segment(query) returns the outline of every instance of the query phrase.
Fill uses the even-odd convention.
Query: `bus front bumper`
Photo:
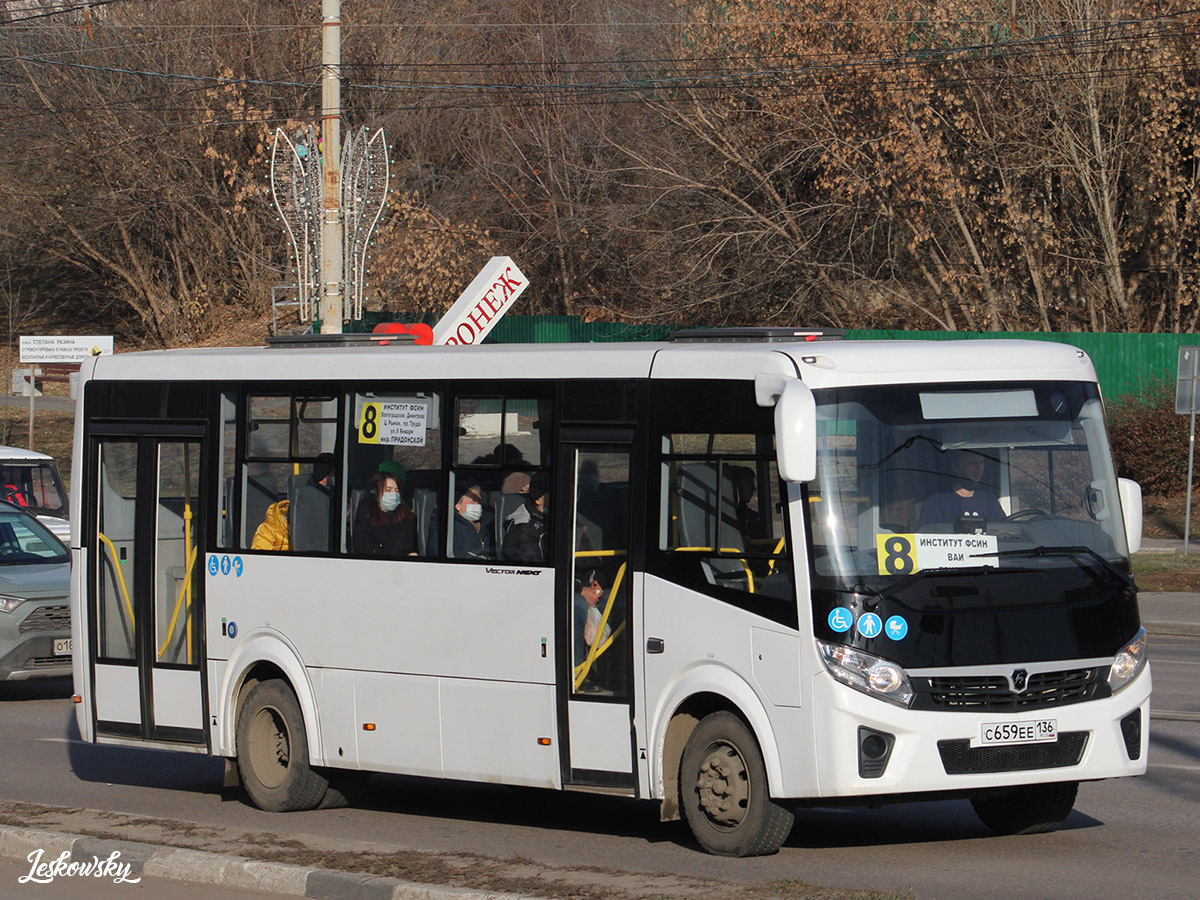
[[[1120,692],[1107,698],[1029,711],[928,711],[907,709],[849,688],[823,672],[813,679],[814,708],[823,710],[815,737],[819,797],[861,797],[983,790],[1025,784],[1094,780],[1144,774],[1147,763],[1151,678],[1148,667]],[[1054,740],[1046,739],[1052,728]]]

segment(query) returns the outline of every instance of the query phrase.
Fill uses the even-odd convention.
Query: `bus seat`
[[[330,548],[330,521],[331,493],[312,483],[309,473],[288,476],[288,495],[290,502],[288,513],[290,549],[294,551],[307,551],[328,552]]]
[[[676,487],[679,504],[679,534],[681,546],[743,550],[744,539],[737,525],[735,510],[736,504],[734,486],[730,479],[722,478],[718,496],[716,465],[708,463],[683,463],[677,468]],[[718,505],[721,513],[718,524]]]

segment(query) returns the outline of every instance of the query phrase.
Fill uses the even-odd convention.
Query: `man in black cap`
[[[500,554],[502,559],[534,563],[545,563],[547,555],[548,516],[549,500],[549,479],[545,473],[536,473],[531,477],[529,490],[523,505],[516,510],[509,518]]]
[[[314,460],[310,476],[301,484],[296,486],[289,511],[292,550],[328,552],[330,548],[332,489],[337,466],[335,456],[328,452],[322,452]]]

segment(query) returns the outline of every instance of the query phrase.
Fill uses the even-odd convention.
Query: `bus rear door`
[[[94,423],[90,429],[87,525],[89,642],[96,731],[98,735],[167,742],[203,744],[206,740],[202,684],[203,606],[201,571],[205,563],[200,493],[203,424],[161,423],[143,425]]]

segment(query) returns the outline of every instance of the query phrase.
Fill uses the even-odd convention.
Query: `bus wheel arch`
[[[690,830],[703,849],[716,855],[739,857],[766,855],[776,853],[793,828],[794,816],[792,809],[772,799],[762,750],[754,732],[744,718],[729,710],[717,710],[707,715],[690,731],[679,766],[679,801]]]
[[[291,684],[284,678],[255,678],[244,681],[239,697],[236,722],[237,764],[241,783],[256,806],[267,811],[282,812],[317,808],[325,796],[329,786],[327,779],[310,764],[307,731],[299,701]]]
[[[740,719],[753,735],[756,731],[754,725],[737,704],[724,695],[714,692],[704,691],[690,695],[679,704],[672,713],[665,729],[661,752],[662,796],[660,811],[660,821],[673,821],[681,819],[680,767],[685,749],[693,732],[703,719],[714,713],[722,711],[728,712]]]
[[[724,668],[709,666],[703,670],[687,673],[662,700],[659,714],[654,716],[655,762],[658,767],[654,780],[659,788],[661,822],[673,821],[680,817],[679,795],[679,764],[691,733],[705,716],[724,710],[742,720],[754,738],[767,770],[767,779],[778,797],[790,797],[772,723],[761,699],[746,681]]]
[[[303,718],[311,762],[315,766],[324,765],[316,700],[304,666],[290,646],[271,634],[258,634],[246,641],[228,661],[218,692],[221,699],[213,708],[223,710],[220,732],[216,737],[216,747],[226,757],[235,757],[238,749],[236,727],[241,708],[251,689],[257,684],[267,680],[278,679],[286,683],[297,699]]]

